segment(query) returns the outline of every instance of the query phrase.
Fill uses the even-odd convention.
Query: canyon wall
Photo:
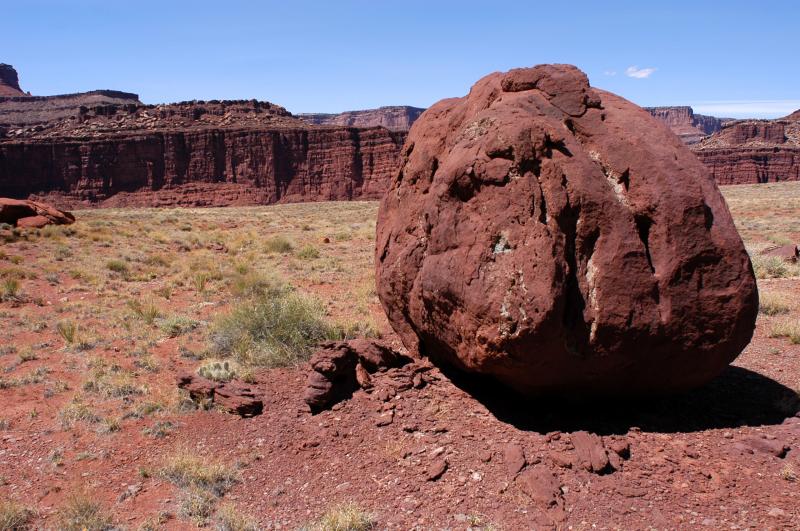
[[[408,131],[413,123],[426,109],[407,106],[388,106],[375,109],[352,111],[336,114],[313,113],[303,114],[298,114],[297,117],[306,122],[313,125],[333,125],[357,127],[373,127],[380,126],[395,131]]]
[[[795,113],[786,118],[775,120],[742,120],[727,123],[721,130],[691,147],[700,160],[708,167],[718,184],[745,184],[795,180],[800,180],[800,119],[800,113]]]
[[[0,142],[0,195],[21,198],[32,196],[45,198],[61,207],[99,206],[218,206],[325,200],[377,199],[384,192],[397,166],[405,134],[380,128],[336,128],[214,129],[182,131],[162,131],[95,139],[50,139]]]
[[[690,145],[698,142],[707,136],[720,130],[722,126],[728,119],[696,114],[691,107],[685,106],[669,106],[667,107],[649,107],[645,108],[652,115],[666,123],[675,134],[679,136],[684,143]]]

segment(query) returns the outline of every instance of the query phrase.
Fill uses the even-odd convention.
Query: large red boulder
[[[34,201],[5,198],[0,198],[0,223],[4,223],[22,228],[40,228],[52,224],[62,225],[74,223],[75,219],[72,213],[59,210],[52,206],[44,203]]]
[[[757,290],[751,264],[724,200],[706,169],[669,129],[644,110],[618,96],[590,87],[585,73],[569,65],[544,65],[485,76],[464,97],[443,100],[427,110],[413,126],[402,154],[402,165],[381,205],[378,218],[376,252],[378,294],[391,323],[407,347],[440,363],[493,377],[522,392],[650,393],[685,389],[709,381],[739,354],[752,337],[757,311]]]

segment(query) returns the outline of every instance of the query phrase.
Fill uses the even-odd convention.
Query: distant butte
[[[22,90],[19,85],[18,75],[15,69],[10,64],[0,63],[0,97],[7,96],[23,96],[27,95]]]

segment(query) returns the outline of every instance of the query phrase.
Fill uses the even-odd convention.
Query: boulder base
[[[485,76],[466,97],[443,100],[429,109],[414,123],[402,154],[402,165],[379,209],[376,256],[378,294],[391,323],[407,347],[439,363],[490,376],[526,394],[557,391],[615,394],[653,393],[685,389],[708,382],[739,354],[753,334],[758,305],[756,285],[750,261],[719,191],[706,169],[669,129],[644,110],[618,96],[591,87],[582,71],[567,65],[544,65]]]

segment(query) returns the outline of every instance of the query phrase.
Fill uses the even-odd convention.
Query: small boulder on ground
[[[759,253],[763,256],[779,258],[790,263],[796,263],[800,258],[800,246],[792,244],[784,245],[771,247],[764,249]]]
[[[310,363],[311,367],[303,399],[313,412],[319,412],[348,397],[359,388],[367,388],[371,386],[371,373],[399,367],[410,363],[411,359],[397,352],[385,344],[375,341],[363,339],[356,339],[347,341],[335,341],[322,343],[313,355]]]
[[[255,391],[248,385],[238,381],[220,382],[214,381],[192,373],[182,373],[177,375],[177,386],[187,391],[194,402],[205,405],[216,405],[230,413],[245,417],[260,415],[263,411],[263,401],[257,397]]]
[[[21,228],[41,228],[49,224],[62,225],[74,223],[75,219],[74,215],[69,212],[59,210],[52,206],[44,203],[34,201],[5,198],[0,198],[0,223],[4,223]]]

